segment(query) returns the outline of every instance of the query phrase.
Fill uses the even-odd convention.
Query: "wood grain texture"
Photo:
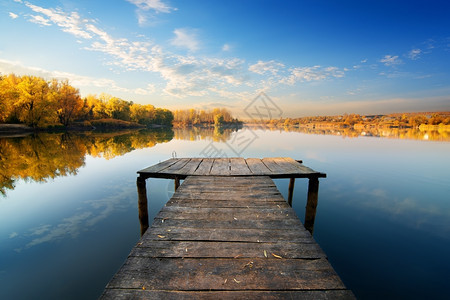
[[[325,300],[338,300],[355,299],[355,298],[351,291],[345,290],[306,291],[296,290],[298,291],[252,291],[248,290],[230,291],[179,291],[157,290],[149,290],[144,287],[141,289],[136,289],[132,290],[126,289],[110,289],[105,291],[103,298],[108,299],[116,299],[120,300],[129,299],[162,299],[175,300],[184,299],[188,300],[197,299],[205,300],[232,299],[258,299],[269,300],[282,299]]]
[[[173,178],[177,176],[184,179],[187,176],[204,176],[208,175],[219,176],[268,176],[274,178],[299,178],[326,177],[326,174],[315,171],[305,166],[292,158],[278,157],[264,159],[255,158],[173,158],[137,172],[146,178],[150,177]]]
[[[108,284],[101,299],[255,299],[354,299],[352,292],[347,289],[329,263],[324,253],[308,231],[303,226],[293,210],[285,201],[270,178],[263,176],[251,176],[247,177],[231,176],[233,170],[243,172],[264,171],[262,160],[248,162],[241,159],[209,160],[182,161],[178,164],[166,165],[166,169],[191,170],[207,173],[209,168],[209,176],[189,176],[157,215],[152,225],[133,249],[125,263]],[[225,177],[211,176],[211,172],[216,173],[227,171],[230,175]],[[278,160],[274,159],[267,162],[275,169]]]

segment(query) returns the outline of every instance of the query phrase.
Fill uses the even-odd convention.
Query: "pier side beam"
[[[290,178],[290,179],[288,191],[288,203],[292,208],[293,195],[295,180],[295,178],[294,177]]]
[[[137,177],[138,200],[139,218],[141,230],[141,236],[143,236],[145,232],[149,227],[148,206],[147,194],[146,185],[146,178],[141,175]]]
[[[308,190],[308,194],[305,213],[305,220],[304,225],[307,230],[311,233],[311,236],[313,234],[314,224],[316,214],[316,210],[318,202],[318,198],[319,182],[318,177],[310,177],[309,179]]]

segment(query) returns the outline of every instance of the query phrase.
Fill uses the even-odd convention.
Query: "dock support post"
[[[175,177],[174,182],[174,190],[176,191],[180,185],[180,181],[179,177]]]
[[[318,197],[319,181],[317,177],[310,177],[309,179],[308,190],[308,194],[306,207],[305,214],[305,220],[304,224],[305,228],[311,233],[311,236],[313,233],[316,210],[318,202]]]
[[[146,178],[141,176],[140,175],[137,179],[138,200],[139,218],[141,230],[141,236],[143,236],[145,232],[149,227],[148,206],[146,184]]]
[[[294,177],[290,178],[290,179],[288,191],[288,203],[292,208],[293,195],[295,180],[295,178]]]

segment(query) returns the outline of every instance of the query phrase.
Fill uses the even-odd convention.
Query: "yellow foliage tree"
[[[56,119],[54,107],[55,107],[55,103],[51,97],[49,97],[49,84],[42,78],[31,76],[23,76],[21,81],[17,86],[19,96],[17,101],[15,102],[15,106],[19,108],[19,120],[33,127],[38,127],[49,123],[53,123]]]
[[[67,80],[60,82],[53,80],[51,87],[56,104],[56,110],[57,116],[59,121],[62,125],[67,126],[75,120],[80,114],[83,107],[83,102],[79,94],[79,90],[70,85]]]

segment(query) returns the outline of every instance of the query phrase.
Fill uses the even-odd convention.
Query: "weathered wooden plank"
[[[296,166],[297,165],[301,165],[293,159],[287,160],[283,157],[275,157],[271,159],[274,161],[272,162],[274,162],[283,169],[285,174],[289,174],[302,172],[304,171]]]
[[[256,177],[252,175],[250,176],[227,176],[216,175],[212,176],[191,176],[190,179],[191,180],[196,182],[196,184],[204,182],[217,182],[221,183],[234,182],[239,179],[239,182],[252,183],[261,183],[263,182],[269,184],[273,184],[273,182],[270,178],[270,177],[263,176],[257,177],[257,180],[255,181]],[[188,177],[186,180],[189,179]]]
[[[235,189],[243,189],[247,186],[248,187],[258,186],[263,187],[272,187],[276,185],[273,182],[269,184],[270,183],[260,182],[253,182],[245,180],[246,177],[242,177],[243,179],[241,180],[238,178],[232,181],[226,181],[224,176],[224,180],[222,183],[220,180],[214,181],[207,181],[197,182],[194,184],[190,184],[185,188],[189,188],[189,187],[193,188],[198,186],[201,187],[206,187],[214,190],[215,189],[222,189],[226,187],[231,187]]]
[[[193,175],[209,175],[210,172],[214,161],[214,159],[210,158],[203,158],[202,161],[199,166],[195,171]]]
[[[262,159],[252,158],[248,158],[247,157],[246,162],[253,175],[271,175],[271,170],[267,168],[267,166],[260,160]]]
[[[189,158],[179,158],[176,163],[163,170],[162,170],[158,173],[171,174],[179,174],[179,170],[183,168],[191,159]]]
[[[250,290],[313,290],[344,289],[345,287],[335,272],[330,268],[327,260],[323,258],[311,260],[295,259],[260,258],[246,259],[213,259],[187,258],[181,259],[137,257],[129,257],[120,271],[120,276],[115,275],[108,285],[108,288],[135,288],[174,290],[240,290],[244,287]]]
[[[270,169],[259,159],[244,160],[240,158],[222,159],[179,159],[160,173],[169,176],[187,176],[193,173],[210,175],[187,177],[172,198],[158,214],[153,223],[130,254],[126,262],[105,289],[102,299],[123,298],[211,299],[259,298],[268,299],[293,298],[316,299],[354,299],[353,294],[347,290],[327,260],[326,256],[280,194],[272,180],[264,175],[298,177],[311,175],[306,174],[291,161],[281,158],[264,159]],[[248,172],[258,177],[240,177]],[[312,174],[317,180],[318,174]]]
[[[166,160],[155,165],[148,167],[137,172],[138,173],[155,173],[160,172],[160,171],[169,167],[174,164],[179,160],[175,158],[171,158],[171,159]]]
[[[230,175],[252,175],[252,173],[247,164],[244,158],[230,158]]]
[[[232,230],[220,228],[191,228],[169,227],[150,227],[145,234],[143,243],[149,242],[153,240],[192,241],[215,241],[238,242],[251,242],[255,243],[270,242],[277,242],[283,240],[293,242],[314,242],[309,232],[304,229],[300,230],[276,230],[272,229],[268,230],[248,229],[233,228]]]
[[[317,174],[321,175],[318,177],[324,177],[325,174],[323,173],[318,172],[289,157],[284,157],[281,159],[283,159],[287,162],[294,168],[293,171],[301,172],[303,174]]]
[[[215,200],[205,199],[197,199],[191,200],[181,198],[171,198],[166,204],[166,206],[192,207],[194,208],[198,207],[209,208],[264,208],[272,208],[277,205],[281,208],[288,206],[284,199],[279,199],[276,201],[249,201],[248,199],[242,198],[244,199],[239,201],[231,200],[221,200],[213,199]]]
[[[277,158],[263,158],[262,161],[267,167],[269,169],[270,169],[272,174],[289,174],[292,173],[282,167],[284,166],[282,166],[278,165],[275,160]]]
[[[184,194],[197,193],[195,194],[202,193],[212,193],[216,194],[223,193],[230,193],[237,196],[240,195],[259,193],[263,194],[268,193],[273,193],[273,187],[255,186],[249,186],[247,190],[243,187],[224,186],[215,188],[211,186],[185,186],[179,190]]]
[[[228,200],[234,200],[238,201],[242,200],[263,201],[269,201],[274,199],[275,197],[284,201],[284,198],[279,198],[279,192],[263,191],[265,192],[257,193],[256,192],[245,194],[239,193],[235,193],[231,192],[227,194],[223,193],[215,193],[213,192],[209,193],[205,192],[201,193],[193,193],[195,192],[183,193],[176,195],[176,197],[182,197],[186,199],[205,199]]]
[[[172,206],[166,206],[162,208],[161,212],[168,213],[172,213],[177,215],[198,214],[202,214],[209,215],[217,213],[227,215],[240,215],[244,217],[250,217],[260,215],[262,216],[267,215],[280,215],[286,218],[286,215],[291,215],[291,218],[297,218],[294,211],[288,206],[283,207],[275,205],[269,208],[256,208],[252,207],[240,208],[214,208],[194,207]]]
[[[268,229],[272,228],[278,230],[290,230],[299,226],[302,226],[300,220],[290,219],[262,220],[229,220],[217,221],[211,222],[211,220],[201,220],[177,219],[155,218],[153,222],[152,227],[164,227],[162,228],[171,227],[179,228],[183,227],[186,228],[223,229],[231,230],[238,229],[259,229],[263,228]]]
[[[194,173],[197,169],[202,161],[202,159],[200,158],[192,158],[191,160],[175,173],[185,175],[190,175]]]
[[[308,177],[313,176],[322,177],[326,177],[326,174],[315,171],[290,158],[264,158],[263,160],[255,158],[250,158],[246,159],[240,158],[203,158],[199,165],[193,168],[189,165],[185,168],[187,158],[173,158],[150,167],[138,171],[138,173],[151,177],[164,177],[169,178],[178,175],[188,176],[189,175],[197,175],[201,176],[206,175],[231,176],[245,176],[250,175],[263,176],[268,175],[275,178],[292,177]]]
[[[148,257],[166,257],[203,258],[265,258],[272,257],[272,252],[283,258],[300,259],[317,259],[327,257],[317,243],[294,243],[288,242],[266,243],[260,243],[216,242],[176,241],[155,241],[150,247],[146,247],[139,245],[133,249],[129,256]]]
[[[294,212],[289,209],[272,209],[260,208],[262,209],[254,208],[207,208],[197,207],[193,208],[173,206],[167,206],[155,216],[162,219],[193,219],[195,220],[208,219],[212,221],[233,220],[254,220],[261,219],[270,220],[285,219],[290,216],[296,218],[297,218]]]
[[[215,159],[214,160],[213,165],[210,172],[210,175],[220,175],[218,176],[230,175],[230,166],[229,159],[227,158],[217,158]]]
[[[206,184],[186,185],[179,191],[188,192],[192,191],[195,192],[200,190],[203,192],[214,192],[219,193],[225,191],[243,192],[251,190],[254,191],[274,190],[275,184],[268,186],[262,184],[254,185],[250,184],[246,185],[241,184],[239,181],[236,181],[236,185],[231,184],[227,184],[219,185],[214,186],[214,183]]]
[[[137,289],[106,289],[101,299],[116,299],[120,300],[129,299],[161,299],[176,300],[183,299],[190,300],[199,299],[203,300],[232,299],[263,299],[267,300],[284,299],[323,300],[339,300],[356,299],[351,291],[347,290],[335,290],[313,291],[247,291],[243,290],[233,291],[180,291],[158,290],[152,290],[139,288]]]

